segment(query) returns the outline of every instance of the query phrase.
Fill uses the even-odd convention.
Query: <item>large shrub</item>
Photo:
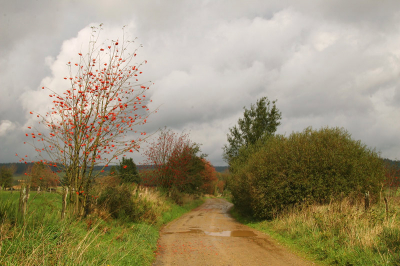
[[[348,132],[339,128],[323,128],[319,130],[308,128],[300,133],[293,133],[288,137],[280,135],[271,136],[242,151],[244,160],[237,159],[234,169],[234,180],[230,185],[235,205],[240,209],[244,210],[259,218],[270,218],[288,208],[306,203],[325,203],[346,196],[356,196],[368,192],[374,196],[378,193],[384,178],[384,167],[382,161],[377,153],[358,141],[353,140]]]

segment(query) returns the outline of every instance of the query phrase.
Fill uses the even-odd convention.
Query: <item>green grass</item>
[[[0,265],[150,265],[154,259],[160,229],[162,225],[175,219],[201,204],[202,200],[191,201],[181,207],[168,201],[169,208],[155,224],[135,223],[110,219],[106,221],[94,215],[85,219],[74,219],[70,218],[60,221],[60,212],[61,198],[58,194],[30,192],[28,214],[25,224],[18,221],[17,212],[19,193],[0,191],[0,220],[3,216],[0,225]]]

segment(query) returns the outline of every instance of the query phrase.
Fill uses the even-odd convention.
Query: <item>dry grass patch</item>
[[[400,209],[399,200],[396,196],[388,199],[389,204],[388,213],[386,213],[386,207],[383,201],[366,210],[363,201],[352,201],[347,198],[340,202],[332,202],[326,205],[314,205],[303,208],[299,210],[291,210],[280,215],[272,221],[267,222],[272,229],[282,235],[288,237],[300,246],[305,246],[315,252],[320,259],[328,261],[329,263],[341,265],[348,263],[355,265],[374,265],[378,264],[387,265],[400,265],[400,220],[397,215]]]

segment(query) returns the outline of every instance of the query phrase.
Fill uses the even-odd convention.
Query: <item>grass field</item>
[[[184,213],[198,206],[203,202],[201,199],[189,202],[182,207],[168,201],[169,208],[159,219],[152,224],[144,223],[137,223],[101,218],[95,215],[89,217],[85,219],[74,219],[70,218],[60,221],[61,196],[55,193],[30,193],[28,212],[25,223],[22,222],[17,212],[19,192],[0,191],[0,265],[150,265],[154,258],[154,253],[159,235],[159,230],[162,225],[180,216]]]

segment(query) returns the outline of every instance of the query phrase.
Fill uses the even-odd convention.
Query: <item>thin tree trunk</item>
[[[87,215],[91,214],[90,213],[90,198],[85,192],[84,200],[83,213],[84,211],[83,215],[86,219]]]
[[[77,189],[76,192],[75,196],[74,194],[75,198],[75,207],[74,214],[78,216],[79,216],[79,199],[80,201],[79,197],[79,193]]]

